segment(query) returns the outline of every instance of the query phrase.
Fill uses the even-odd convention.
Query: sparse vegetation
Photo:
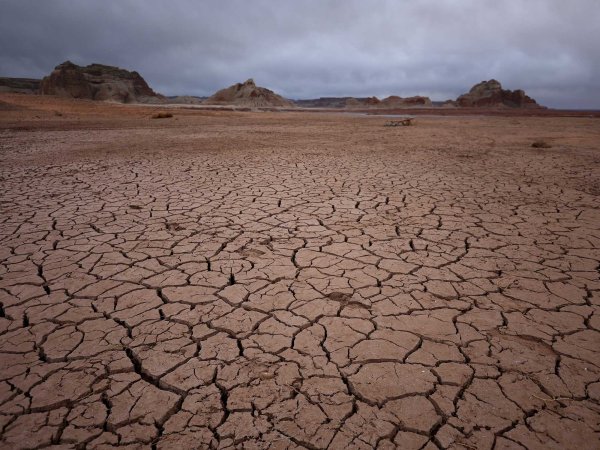
[[[171,118],[173,117],[173,114],[168,112],[159,112],[152,115],[152,119],[156,119]]]
[[[537,140],[532,143],[531,147],[536,148],[550,148],[552,147],[547,141],[543,140],[539,139],[541,140]]]

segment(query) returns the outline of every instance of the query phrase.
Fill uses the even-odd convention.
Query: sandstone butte
[[[290,101],[270,90],[256,85],[253,79],[249,79],[242,83],[237,83],[224,89],[218,91],[213,95],[203,102],[204,104],[213,105],[235,105],[251,107],[295,107],[294,103]]]
[[[455,100],[448,100],[444,102],[432,102],[429,97],[421,96],[403,97],[392,95],[380,100],[377,96],[359,98],[353,97],[322,97],[318,99],[290,100],[266,88],[257,86],[252,78],[220,90],[205,100],[196,97],[184,96],[168,98],[154,92],[138,72],[101,64],[91,64],[83,67],[67,61],[55,67],[50,74],[41,80],[20,78],[0,78],[0,92],[14,92],[31,94],[54,95],[65,97],[125,103],[179,103],[217,105],[232,105],[246,107],[287,107],[359,109],[364,108],[392,109],[401,108],[457,107],[506,108],[544,108],[520,89],[514,91],[503,89],[501,83],[494,79],[483,81],[473,86],[468,93],[462,94]]]
[[[541,108],[541,106],[533,99],[525,94],[524,90],[514,90],[514,91],[502,89],[501,83],[494,79],[487,81],[483,81],[473,86],[469,92],[458,97],[456,101],[457,106],[466,107],[502,107],[525,108]]]
[[[501,83],[493,79],[488,81],[483,81],[473,86],[468,93],[462,94],[455,100],[447,100],[443,102],[432,102],[429,97],[421,96],[415,96],[403,98],[395,95],[389,96],[381,100],[374,96],[361,98],[349,97],[322,97],[318,99],[301,100],[295,101],[297,105],[309,108],[313,107],[330,108],[349,108],[353,109],[362,108],[394,109],[401,108],[458,107],[495,108],[522,108],[531,109],[544,107],[540,105],[532,98],[526,95],[524,91],[520,89],[514,91],[502,89]]]
[[[79,66],[69,61],[57,65],[49,76],[42,78],[40,89],[41,95],[56,95],[65,97],[126,103],[154,103],[161,102],[164,97],[154,92],[138,72],[125,70],[117,67],[98,64],[91,64],[87,66]]]

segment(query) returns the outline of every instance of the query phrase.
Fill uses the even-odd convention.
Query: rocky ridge
[[[383,109],[443,107],[443,108],[454,107],[515,108],[544,108],[532,98],[526,95],[524,91],[519,89],[514,91],[503,89],[499,81],[493,79],[488,81],[482,81],[471,88],[469,92],[459,96],[456,100],[436,101],[432,102],[429,97],[415,96],[403,98],[395,95],[389,96],[381,100],[376,97],[357,98],[353,97],[322,97],[318,99],[296,100],[297,106],[309,108],[317,107],[324,108],[379,108]]]
[[[456,101],[457,105],[463,107],[502,107],[525,108],[540,108],[541,106],[533,99],[525,94],[524,90],[514,90],[514,91],[502,89],[501,83],[494,79],[487,81],[483,81],[473,86],[469,92],[458,97]]]
[[[204,104],[211,105],[234,105],[250,107],[294,107],[293,103],[270,90],[256,85],[253,79],[249,79],[242,83],[237,83],[227,88],[220,90],[204,101]]]
[[[420,107],[429,107],[433,106],[432,102],[428,97],[416,96],[404,98],[393,95],[380,100],[379,98],[374,96],[370,97],[322,97],[317,99],[295,100],[295,104],[301,107],[312,108],[316,107],[325,108],[397,108]]]
[[[27,94],[38,94],[39,92],[41,80],[37,79],[25,78],[18,78],[0,77],[0,92],[22,93]]]
[[[179,96],[168,96],[165,101],[170,104],[198,105],[203,103],[208,97],[203,97],[188,95],[181,95]]]
[[[95,100],[111,101],[123,103],[154,103],[162,101],[164,97],[154,92],[138,72],[125,70],[117,67],[98,64],[91,64],[87,66],[79,66],[69,61],[67,61],[55,67],[50,75],[43,78],[41,82],[41,94]]]
[[[432,103],[429,97],[419,96],[415,96],[404,98],[396,96],[389,96],[381,101],[381,105],[387,107],[419,107],[423,106],[428,107],[432,106]]]
[[[494,79],[483,81],[473,86],[468,93],[460,95],[457,99],[444,102],[432,102],[429,97],[415,96],[404,98],[394,95],[381,99],[374,97],[325,97],[291,101],[266,88],[257,86],[252,79],[220,90],[208,98],[188,96],[165,97],[153,91],[139,73],[112,66],[97,64],[82,66],[67,61],[56,66],[52,73],[41,80],[24,78],[0,78],[0,92],[16,92],[20,93],[49,95],[126,103],[166,103],[224,105],[233,105],[247,107],[291,107],[353,109],[374,108],[385,109],[435,107],[532,108],[544,108],[520,89],[512,91],[502,88],[501,83]]]

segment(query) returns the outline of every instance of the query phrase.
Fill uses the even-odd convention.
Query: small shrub
[[[544,140],[537,140],[532,143],[531,147],[536,148],[551,148],[551,146],[549,143]]]
[[[168,112],[159,112],[152,115],[152,119],[156,119],[171,118],[173,117],[173,114]]]

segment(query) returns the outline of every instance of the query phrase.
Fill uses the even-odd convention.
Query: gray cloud
[[[155,90],[168,95],[181,94],[208,95],[225,86],[252,77],[260,84],[292,98],[351,95],[355,96],[428,95],[437,100],[454,98],[482,79],[497,78],[508,89],[522,88],[543,104],[554,107],[600,108],[600,2],[596,0],[411,0],[404,1],[290,0],[269,1],[255,0],[157,1],[153,0],[43,0],[0,0],[0,76],[41,77],[67,58],[79,64],[97,62],[119,66],[140,72]]]

